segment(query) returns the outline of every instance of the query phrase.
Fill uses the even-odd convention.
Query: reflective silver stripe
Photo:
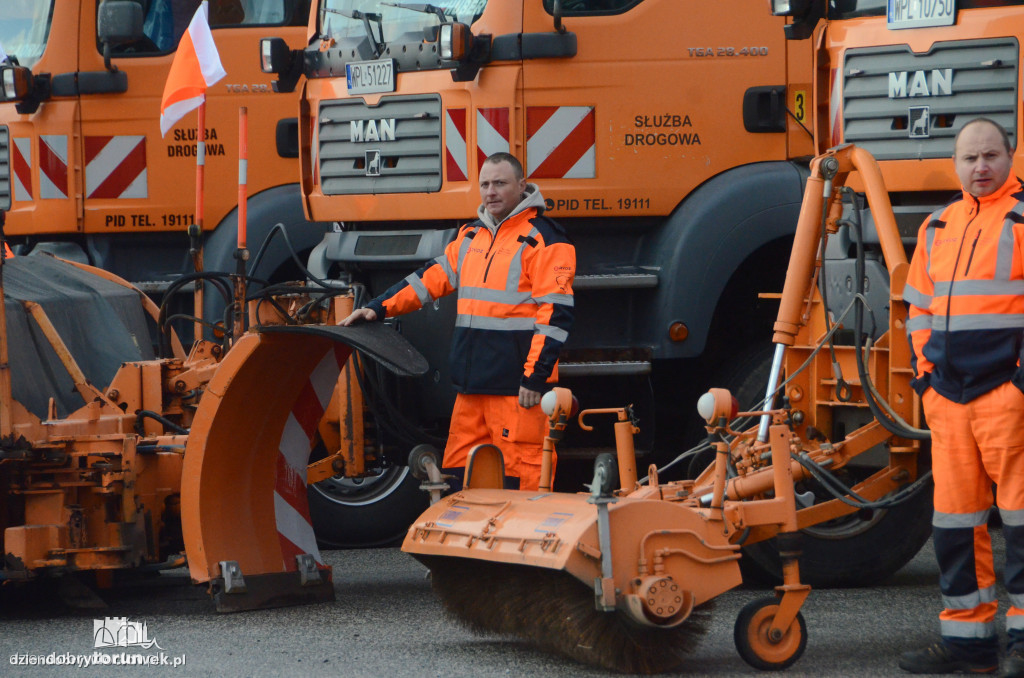
[[[477,227],[465,236],[459,248],[456,267],[456,282],[458,281],[459,273],[462,269],[462,265],[465,257],[471,245],[472,240],[479,231],[481,227]]]
[[[520,242],[518,248],[510,260],[506,281],[506,290],[509,292],[517,292],[522,276],[522,259],[523,251],[526,245],[526,242]]]
[[[1024,609],[1024,594],[1014,594],[1009,594],[1009,599],[1012,606],[1020,609]],[[1007,615],[1007,623],[1011,619],[1020,619],[1023,626],[1024,624],[1024,615]]]
[[[991,602],[995,600],[995,587],[986,587],[985,589],[961,596],[942,596],[943,604],[946,609],[969,610],[974,608],[983,603]]]
[[[497,318],[485,316],[474,316],[466,314],[459,314],[456,319],[455,325],[458,327],[471,327],[475,329],[500,330],[503,331],[533,331],[536,321],[532,318]]]
[[[953,529],[958,528],[972,528],[978,526],[987,524],[989,509],[972,513],[957,514],[934,511],[932,523],[934,527]]]
[[[1024,509],[1015,510],[999,509],[1001,519],[1004,524],[1014,527],[1024,526]]]
[[[935,320],[934,327],[951,331],[1000,329],[1024,329],[1024,314],[976,314],[972,315],[960,315],[949,317],[947,325],[945,316],[934,316]]]
[[[1006,615],[1006,628],[1015,630],[1024,629],[1024,615]]]
[[[929,215],[928,220],[929,226],[925,227],[926,243],[926,250],[928,257],[928,262],[927,271],[930,277],[931,277],[932,250],[934,240],[937,229],[936,227],[930,226],[931,222],[935,221],[940,219],[945,209],[946,208],[942,208]]]
[[[1024,295],[1024,280],[958,280],[953,284],[946,282],[935,282],[935,297],[948,296],[952,287],[952,296],[1011,296]],[[906,299],[906,292],[903,297]]]
[[[516,292],[479,287],[471,287],[467,286],[459,289],[459,298],[514,305],[527,303],[532,301],[530,292]]]
[[[940,631],[943,636],[978,639],[992,637],[996,635],[996,631],[994,622],[968,622],[944,620],[940,620]]]
[[[1007,217],[1004,221],[999,240],[994,278],[998,280],[1009,280],[1011,275],[1013,255],[1015,248],[1015,241],[1013,229],[1016,222]],[[1020,216],[1024,213],[1024,204],[1017,202],[1010,213]]]
[[[420,277],[414,273],[406,277],[406,281],[409,285],[416,293],[421,305],[425,306],[434,300]]]
[[[534,301],[539,304],[546,303],[557,304],[572,307],[574,306],[574,300],[573,295],[554,293],[534,298]]]
[[[454,288],[458,288],[458,281],[456,272],[451,267],[446,255],[443,254],[435,258],[435,262],[439,265],[444,272],[450,285]]]
[[[555,340],[564,343],[568,337],[568,332],[560,328],[549,325],[541,324],[537,324],[536,327],[537,332],[545,336],[550,337]]]
[[[906,324],[907,332],[910,333],[924,329],[930,329],[932,326],[932,320],[933,316],[929,315],[920,315],[907,320]]]
[[[915,289],[909,284],[904,286],[903,296],[904,300],[912,305],[922,309],[928,309],[932,300],[932,296],[923,293]],[[936,286],[936,293],[938,293],[938,286]]]

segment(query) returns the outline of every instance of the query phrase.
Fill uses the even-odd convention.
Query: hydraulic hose
[[[913,427],[899,417],[886,403],[885,412],[880,404],[884,399],[876,399],[878,393],[867,371],[863,355],[864,348],[863,329],[863,306],[859,302],[854,309],[854,339],[856,362],[865,400],[872,414],[886,430],[900,437],[912,440],[930,440],[930,431]],[[855,233],[856,247],[855,269],[856,285],[856,292],[863,300],[864,288],[865,260],[863,244],[863,231],[858,210],[855,205],[851,211],[852,218],[847,222]]]

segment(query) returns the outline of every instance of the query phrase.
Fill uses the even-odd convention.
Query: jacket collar
[[[1003,185],[993,193],[983,197],[975,197],[962,187],[964,199],[982,209],[997,202],[1006,196],[1022,189],[1021,180],[1011,171]]]
[[[478,208],[478,219],[491,231],[492,235],[496,233],[499,227],[514,216],[531,208],[535,208],[538,215],[542,213],[546,208],[544,200],[537,185],[532,183],[527,183],[526,187],[521,200],[505,218],[500,222],[495,222],[493,217],[486,210],[482,204]]]

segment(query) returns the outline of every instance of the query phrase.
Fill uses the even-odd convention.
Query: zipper
[[[498,233],[498,229],[499,231],[501,226],[500,223],[492,236],[492,240],[485,254],[485,258],[488,262],[484,273],[482,282],[486,283],[490,268],[493,261],[493,256],[491,255],[491,251],[497,239]]]
[[[953,363],[952,357],[949,344],[950,338],[949,325],[950,321],[951,301],[953,293],[953,286],[955,282],[959,260],[962,253],[962,248],[965,241],[961,240],[960,246],[955,261],[949,285],[949,290],[947,294],[947,301],[944,340],[944,347],[950,369],[958,374],[960,372]],[[980,213],[980,202],[976,197],[971,196],[975,204],[974,216],[972,216],[965,227],[965,234]],[[977,241],[980,236],[980,227],[978,233],[975,239],[965,271],[964,276],[969,268]]]
[[[967,276],[970,268],[978,241],[980,237],[980,227],[973,242],[969,257],[965,267],[964,274],[965,278]]]

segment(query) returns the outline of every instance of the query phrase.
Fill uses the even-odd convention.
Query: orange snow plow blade
[[[378,323],[349,328],[330,326],[273,326],[245,336],[233,346],[211,381],[197,411],[186,450],[182,482],[182,529],[192,580],[209,583],[219,612],[333,600],[331,569],[323,563],[311,524],[306,492],[306,469],[318,426],[332,395],[340,373],[354,346],[401,375],[418,375],[426,371],[426,361],[393,330]]]

